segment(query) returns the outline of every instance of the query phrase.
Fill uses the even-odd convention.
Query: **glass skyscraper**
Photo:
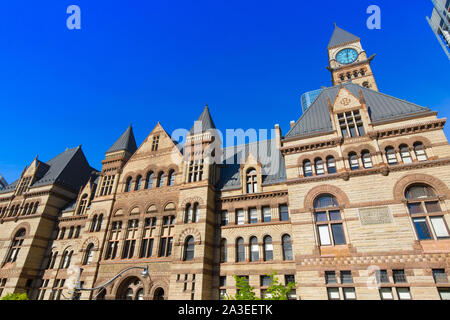
[[[450,5],[450,0],[431,0],[434,6],[434,8],[431,17],[426,17],[429,24],[436,36],[444,51],[449,59],[450,60]]]
[[[311,104],[312,104],[322,91],[322,89],[317,89],[319,90],[315,90],[304,93],[301,97],[301,102],[303,114],[307,109]]]

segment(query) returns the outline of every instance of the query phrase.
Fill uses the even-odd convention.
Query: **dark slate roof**
[[[359,99],[359,91],[361,91],[366,102],[372,123],[388,120],[402,119],[407,116],[419,113],[425,113],[430,111],[430,109],[372,90],[350,82],[345,82],[342,86],[348,90]],[[333,105],[341,85],[324,88],[313,104],[307,109],[301,117],[289,131],[284,138],[328,132],[333,131],[329,112],[327,98],[331,99],[329,100]]]
[[[85,184],[94,170],[88,163],[80,146],[71,149],[68,149],[54,158],[44,163],[37,160],[39,165],[35,180],[31,186],[31,188],[53,184],[58,184],[78,192],[79,188]],[[14,190],[19,180],[17,180],[0,191],[0,193],[10,192]]]
[[[240,165],[245,163],[250,151],[254,157],[262,163],[262,175],[263,185],[277,183],[286,181],[286,170],[284,158],[279,150],[276,146],[275,140],[265,140],[237,146],[228,147],[223,149],[223,162],[220,169],[220,179],[216,187],[221,190],[235,189],[241,187],[240,169]]]
[[[116,151],[125,150],[132,154],[137,150],[137,147],[135,139],[132,128],[131,124],[127,129],[112,146],[108,149],[106,153],[114,152]]]
[[[341,44],[347,43],[355,41],[360,40],[360,38],[340,28],[336,25],[332,35],[327,48],[329,48],[337,46]]]
[[[215,125],[212,119],[211,115],[209,111],[208,105],[205,105],[205,107],[203,111],[199,117],[196,122],[200,122],[200,131],[196,132],[195,133],[202,133],[210,129],[216,129]],[[195,122],[193,127],[192,125],[192,127],[189,132],[190,134],[194,134],[195,125]]]

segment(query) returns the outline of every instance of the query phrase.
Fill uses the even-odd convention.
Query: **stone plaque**
[[[375,208],[367,208],[359,209],[359,214],[361,225],[372,225],[385,224],[389,224],[393,222],[392,216],[388,207],[377,207]]]

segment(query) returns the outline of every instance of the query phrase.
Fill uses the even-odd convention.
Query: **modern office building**
[[[0,175],[0,190],[4,188],[8,185],[7,182],[1,174]]]
[[[306,110],[315,100],[320,94],[322,91],[322,89],[316,89],[318,90],[309,91],[302,94],[301,99],[302,112],[304,113]]]
[[[32,299],[57,300],[71,297],[74,281],[79,278],[84,289],[103,285],[117,275],[122,274],[103,290],[85,291],[75,297],[82,299],[217,299],[237,293],[233,275],[245,276],[261,297],[265,295],[268,284],[267,274],[275,270],[282,283],[296,282],[296,288],[290,294],[290,299],[391,299],[450,299],[450,289],[447,276],[450,270],[450,147],[443,131],[446,120],[430,109],[379,92],[368,58],[359,38],[336,26],[327,48],[332,85],[325,88],[285,135],[277,124],[273,139],[225,148],[215,134],[215,126],[209,108],[205,108],[190,131],[181,150],[158,121],[138,148],[131,126],[106,150],[100,171],[91,168],[80,146],[69,149],[49,161],[33,160],[16,181],[0,191],[0,296],[13,292],[27,292]],[[148,277],[143,276],[142,269],[148,266]],[[273,110],[273,118],[281,110]]]
[[[426,18],[430,26],[447,56],[450,61],[450,0],[430,0],[433,4],[433,10],[431,16]]]

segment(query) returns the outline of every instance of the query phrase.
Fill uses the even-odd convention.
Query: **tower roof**
[[[335,24],[335,28],[327,48],[331,48],[339,45],[351,42],[360,40],[360,38],[340,28]]]
[[[204,132],[210,129],[216,129],[215,125],[210,114],[209,110],[208,105],[205,105],[204,109],[200,116],[199,117],[196,122],[200,122],[200,131],[198,132],[194,132],[194,129],[198,130],[199,129],[195,128],[195,123],[192,127],[189,132],[191,134]]]
[[[132,128],[131,124],[126,130],[112,146],[108,149],[106,153],[114,152],[116,151],[125,150],[132,154],[137,150],[137,147],[135,139]]]

